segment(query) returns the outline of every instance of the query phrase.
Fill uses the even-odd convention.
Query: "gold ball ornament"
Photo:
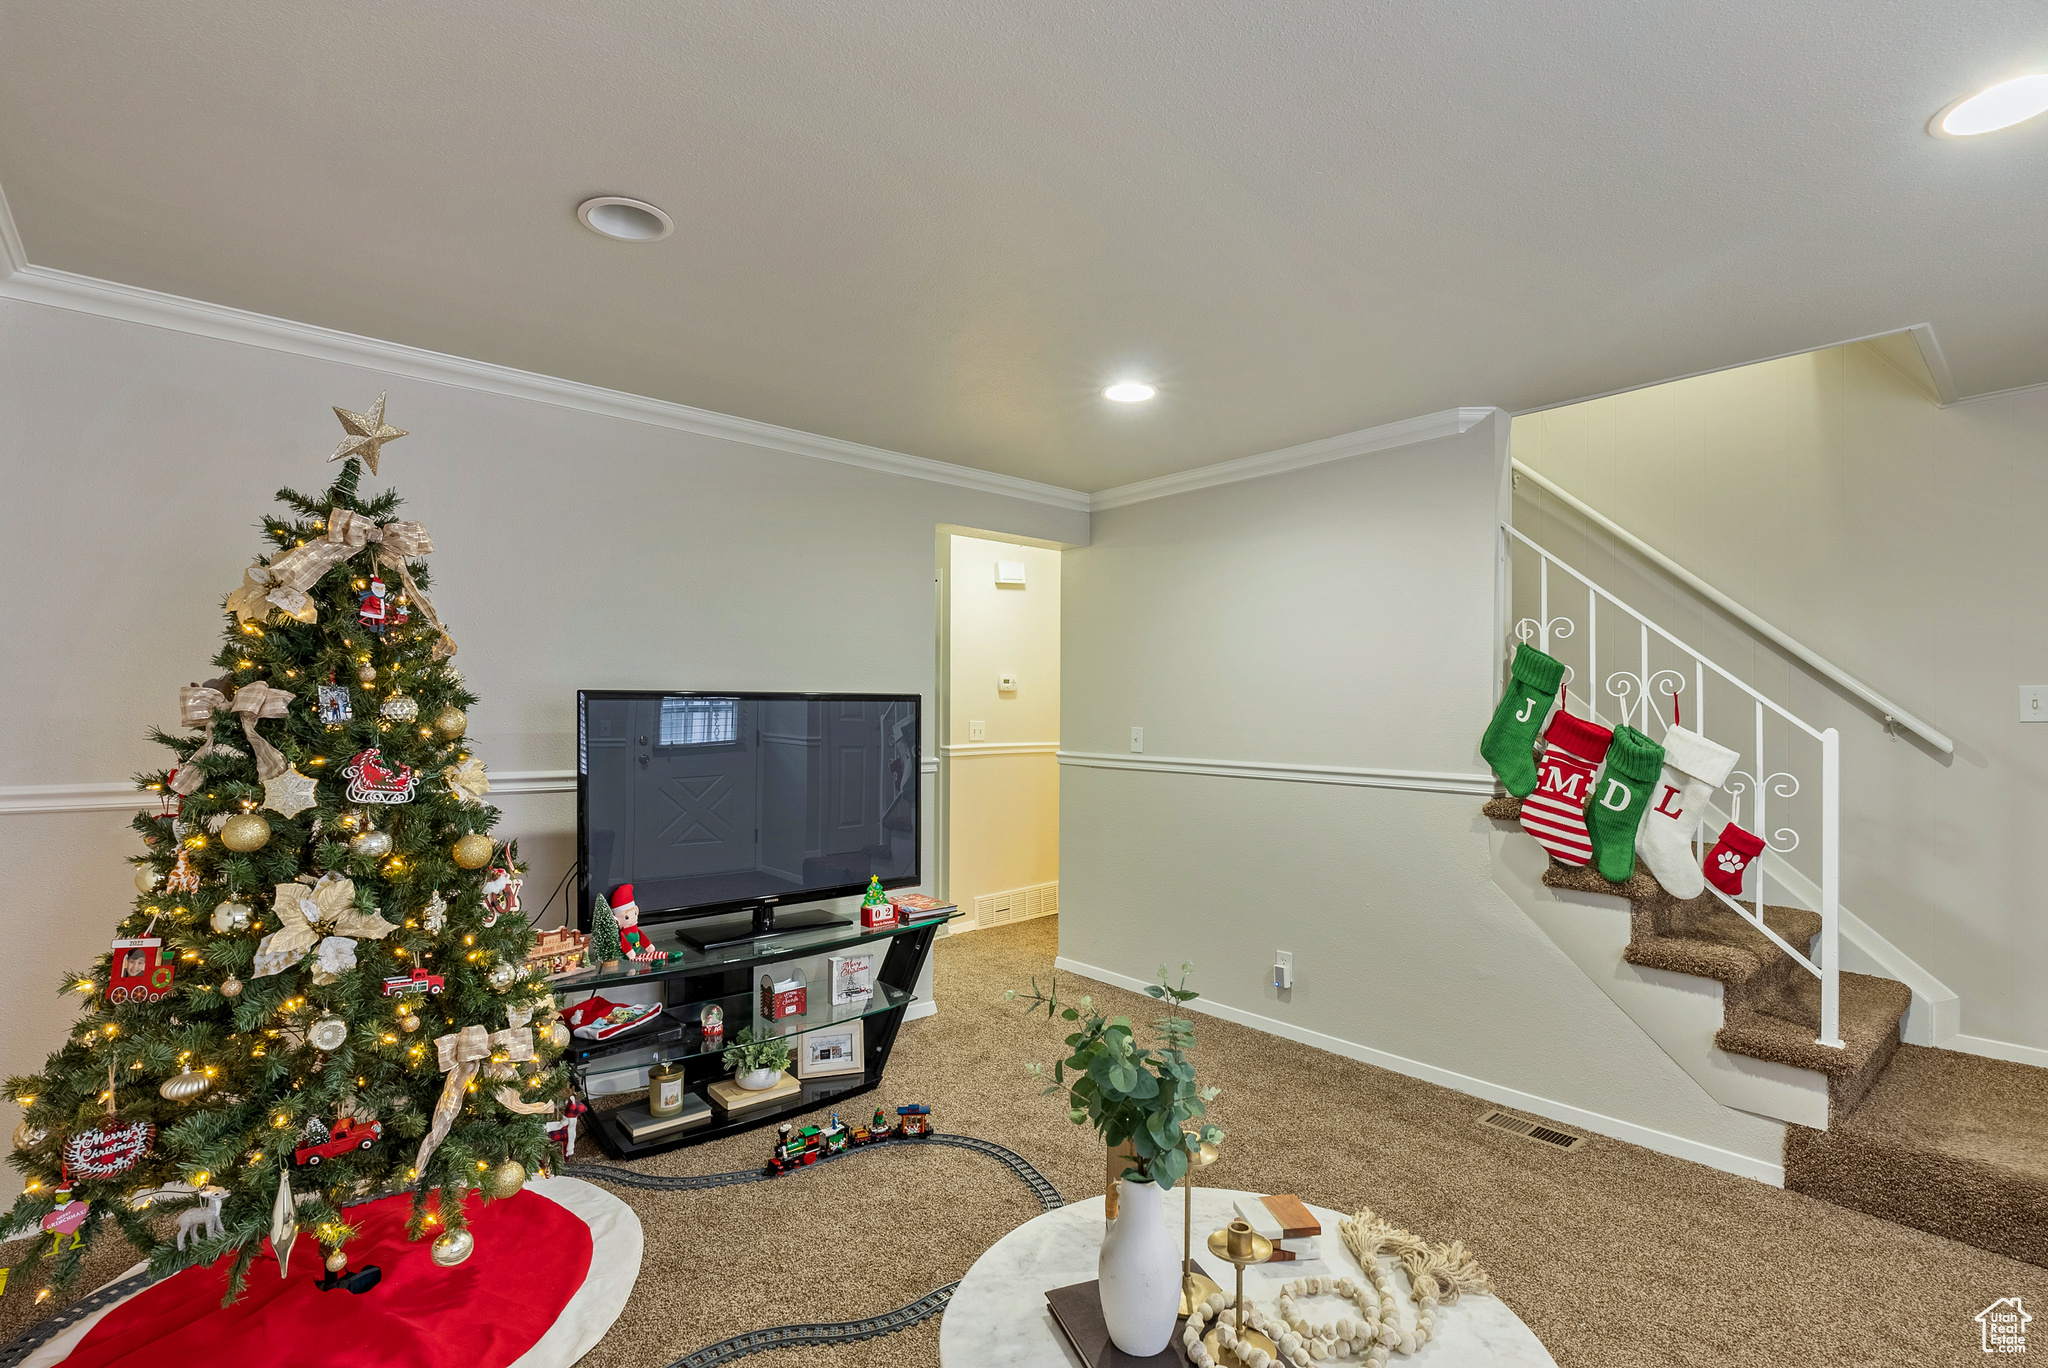
[[[242,981],[234,977],[230,977],[222,982],[218,988],[223,997],[231,999],[240,996],[244,988]]]
[[[548,1028],[548,1038],[551,1045],[557,1049],[565,1049],[569,1045],[571,1037],[566,1024],[558,1019],[550,1021]]]
[[[25,1119],[15,1128],[12,1137],[14,1149],[23,1150],[33,1148],[47,1138],[48,1132],[35,1126]]]
[[[392,848],[392,838],[388,833],[369,828],[352,837],[349,844],[353,854],[370,859],[380,859],[389,854]]]
[[[348,1034],[346,1022],[339,1016],[330,1014],[317,1019],[309,1029],[308,1039],[318,1049],[324,1052],[337,1049],[346,1042]]]
[[[452,741],[464,735],[467,725],[467,718],[464,711],[451,705],[445,708],[434,717],[432,725],[437,736],[444,741]]]
[[[489,862],[495,845],[488,836],[472,833],[459,838],[452,847],[452,858],[459,867],[466,869],[480,869]]]
[[[217,933],[230,934],[247,930],[252,923],[253,913],[249,906],[233,901],[227,901],[218,905],[210,916],[210,924]]]
[[[365,661],[359,668],[357,672],[358,680],[366,684],[374,682],[377,676],[376,667]]]
[[[440,1267],[455,1267],[466,1261],[474,1251],[474,1239],[470,1232],[466,1229],[444,1233],[432,1243],[431,1258]]]
[[[139,893],[149,894],[155,891],[162,884],[163,874],[153,867],[145,865],[137,869],[134,882]]]
[[[329,1272],[338,1274],[346,1270],[348,1266],[348,1259],[344,1249],[338,1247],[328,1254],[324,1262],[326,1268]]]
[[[496,1167],[491,1174],[490,1196],[501,1199],[513,1196],[525,1185],[528,1175],[524,1167],[516,1160],[508,1159]]]
[[[162,1098],[175,1102],[191,1101],[201,1096],[211,1088],[212,1082],[204,1073],[188,1069],[166,1080],[158,1087]]]
[[[259,813],[250,812],[234,815],[221,827],[220,836],[222,844],[232,851],[246,853],[262,848],[271,839],[271,826]]]
[[[401,1030],[407,1033],[417,1032],[421,1025],[421,1018],[415,1014],[409,1013],[399,1018],[399,1023]]]

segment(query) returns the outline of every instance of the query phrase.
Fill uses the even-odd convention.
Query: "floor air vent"
[[[1587,1143],[1587,1137],[1562,1130],[1551,1125],[1497,1109],[1490,1109],[1479,1118],[1477,1124],[1504,1131],[1558,1150],[1569,1151],[1577,1149]]]

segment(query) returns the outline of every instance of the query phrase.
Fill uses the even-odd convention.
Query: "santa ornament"
[[[662,952],[656,950],[650,938],[636,927],[639,913],[632,884],[623,884],[614,889],[610,900],[613,916],[619,928],[620,951],[627,958],[639,961],[651,961],[665,957]]]
[[[1606,727],[1571,715],[1560,707],[1546,732],[1547,748],[1536,762],[1538,780],[1535,789],[1522,799],[1521,826],[1560,863],[1581,868],[1592,859],[1592,846],[1585,816],[1586,801],[1592,790],[1595,770],[1608,752],[1613,733]]]
[[[409,618],[409,613],[405,606],[392,598],[387,587],[381,579],[371,578],[368,589],[359,593],[359,621],[372,635],[381,636],[387,628],[404,624]]]
[[[490,867],[482,890],[484,906],[486,910],[483,925],[488,928],[495,924],[501,914],[520,912],[521,907],[519,894],[524,882],[511,862],[508,849],[507,865]]]

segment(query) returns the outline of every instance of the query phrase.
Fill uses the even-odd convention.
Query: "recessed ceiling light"
[[[606,237],[629,242],[655,241],[666,237],[673,231],[673,223],[669,216],[656,206],[634,199],[612,196],[599,196],[585,201],[578,207],[577,216],[586,227]]]
[[[2004,129],[2031,119],[2048,110],[2048,74],[2034,74],[2006,81],[1950,105],[1936,115],[1929,125],[1929,131],[1938,136],[1957,138],[1973,136]]]
[[[1109,386],[1104,392],[1105,397],[1113,401],[1123,403],[1137,403],[1146,401],[1154,397],[1157,392],[1153,386],[1137,381],[1123,381]]]

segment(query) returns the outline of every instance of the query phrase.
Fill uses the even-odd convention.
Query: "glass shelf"
[[[673,1062],[718,1055],[733,1045],[739,1030],[728,1013],[726,1034],[718,1046],[709,1050],[703,1047],[701,1027],[694,1019],[651,1030],[642,1035],[595,1043],[609,1052],[576,1065],[585,1078],[648,1068],[651,1058],[624,1058],[628,1055],[658,1049],[663,1060]],[[786,1039],[894,1010],[915,1001],[914,993],[878,982],[872,995],[864,1001],[813,1006],[808,1013],[772,1023],[753,1022],[758,1038]]]
[[[683,944],[674,927],[643,928],[657,949],[671,952],[669,960],[650,962],[622,961],[617,969],[588,968],[547,980],[557,993],[579,993],[610,987],[747,967],[753,964],[801,958],[890,939],[945,924],[961,914],[957,910],[897,927],[872,930],[853,924],[778,933],[711,951],[701,951]]]

